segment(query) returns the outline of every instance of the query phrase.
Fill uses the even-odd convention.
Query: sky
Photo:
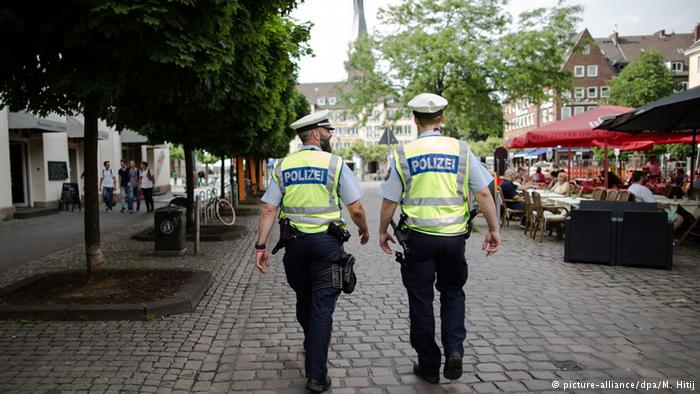
[[[581,4],[585,7],[579,29],[588,28],[594,37],[608,36],[616,29],[620,35],[634,35],[651,34],[662,29],[668,32],[689,33],[700,20],[700,0],[566,0],[565,5]],[[299,21],[309,21],[313,23],[310,42],[314,55],[302,58],[300,62],[299,81],[303,83],[340,81],[345,79],[344,62],[347,58],[347,48],[352,38],[353,0],[306,0],[291,15]],[[365,0],[364,5],[368,31],[373,32],[377,26],[377,12],[379,8],[398,3],[402,0]],[[522,11],[539,7],[551,7],[557,4],[558,0],[510,0],[507,9],[515,18]]]

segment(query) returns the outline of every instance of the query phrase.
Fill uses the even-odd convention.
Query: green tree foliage
[[[470,144],[470,148],[473,154],[479,157],[484,157],[493,156],[495,149],[503,145],[503,140],[499,137],[493,136],[489,136],[486,140],[471,142]]]
[[[187,0],[174,0],[166,2],[137,2],[122,0],[107,0],[99,1],[73,0],[52,2],[34,1],[6,1],[0,10],[0,100],[12,110],[28,110],[41,114],[52,112],[67,114],[82,112],[85,116],[85,224],[86,262],[89,273],[102,267],[104,259],[101,248],[97,180],[97,118],[113,119],[113,113],[121,111],[126,96],[140,103],[165,99],[175,99],[192,92],[193,99],[200,99],[204,89],[191,92],[178,90],[191,87],[196,82],[204,86],[211,101],[216,102],[232,89],[222,91],[214,88],[222,86],[222,70],[230,66],[236,58],[236,44],[252,37],[238,37],[239,27],[246,26],[248,32],[255,32],[258,16],[288,10],[295,2],[276,0],[249,2],[226,0],[214,2],[194,2]],[[177,108],[169,107],[161,112],[161,118],[177,114]],[[143,106],[127,109],[142,114]],[[237,89],[244,90],[250,85],[240,84]],[[153,112],[144,115],[155,117]]]
[[[513,97],[528,95],[543,97],[545,88],[563,91],[570,85],[570,76],[561,70],[561,64],[581,8],[559,6],[552,9],[540,9],[522,15],[520,32],[509,34],[506,29],[512,18],[504,11],[504,0],[408,0],[379,12],[380,25],[389,27],[386,32],[379,32],[356,41],[346,64],[351,90],[342,97],[351,104],[354,112],[360,115],[369,113],[374,105],[389,96],[408,98],[422,92],[432,92],[446,97],[450,103],[446,111],[446,123],[444,130],[447,134],[480,140],[500,134],[503,128],[500,98],[503,94]]]
[[[631,107],[639,107],[645,105],[661,98],[672,94],[681,87],[674,77],[673,73],[666,67],[663,56],[659,51],[650,50],[642,53],[638,58],[623,69],[611,82],[611,90],[608,102],[612,104]]]

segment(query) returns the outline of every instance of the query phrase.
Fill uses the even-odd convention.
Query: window
[[[572,92],[570,91],[566,91],[562,92],[562,98],[565,99],[571,99],[572,97]]]
[[[325,97],[323,96],[319,97],[318,97],[316,101],[317,105],[325,105]]]
[[[574,76],[578,78],[580,77],[584,77],[585,75],[585,67],[582,65],[577,65],[575,66],[574,67]]]
[[[588,87],[587,90],[587,98],[597,98],[598,94],[598,88],[596,87]]]
[[[591,51],[590,44],[585,44],[582,49],[582,53],[587,55],[591,53]]]
[[[575,98],[580,99],[584,98],[584,88],[582,87],[576,87],[575,90]]]
[[[671,64],[671,70],[674,71],[683,71],[684,67],[684,65],[683,61],[672,61]]]
[[[569,117],[571,117],[571,107],[562,107],[561,110],[561,119],[565,119]]]
[[[681,90],[687,90],[688,88],[688,81],[682,81],[681,84]]]
[[[337,101],[336,102],[336,97],[333,96],[328,98],[328,104],[331,105],[335,105]]]
[[[574,115],[577,115],[583,113],[585,111],[585,107],[580,106],[576,106],[575,108],[574,106]]]
[[[609,97],[610,87],[608,86],[601,86],[600,89],[600,97]]]
[[[594,77],[598,76],[598,65],[588,65],[587,68],[587,73],[588,77]]]

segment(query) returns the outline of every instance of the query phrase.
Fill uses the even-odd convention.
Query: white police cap
[[[309,114],[297,120],[290,125],[292,129],[296,130],[297,133],[299,133],[316,128],[321,127],[331,130],[334,130],[329,121],[328,114],[329,116],[329,109],[324,110]]]
[[[438,95],[430,93],[421,93],[408,102],[408,106],[413,112],[416,117],[426,118],[430,118],[438,116],[443,112],[444,108],[448,105],[448,101],[444,98]]]

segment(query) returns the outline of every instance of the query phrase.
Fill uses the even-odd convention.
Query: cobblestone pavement
[[[408,307],[397,264],[377,247],[378,200],[375,184],[369,184],[365,198],[373,240],[362,248],[355,236],[346,248],[357,256],[358,289],[350,296],[342,295],[336,310],[330,359],[334,393],[532,392],[553,390],[552,381],[562,384],[577,380],[588,383],[668,380],[673,389],[678,380],[697,380],[700,374],[700,275],[697,246],[684,246],[676,251],[673,271],[562,263],[563,244],[552,239],[539,243],[524,237],[516,225],[504,232],[504,247],[496,256],[485,258],[479,249],[482,235],[476,233],[467,243],[470,277],[466,287],[468,330],[463,378],[437,386],[418,382],[410,370],[415,355],[408,342]],[[216,280],[194,313],[173,316],[150,322],[0,322],[0,392],[239,392],[284,393],[304,392],[302,335],[294,316],[294,297],[284,278],[280,254],[272,257],[272,270],[260,276],[252,264],[256,217],[242,217],[241,222],[251,230],[236,241],[204,244],[204,255],[172,259],[151,257],[152,245],[132,241],[116,243],[121,233],[105,236],[110,266],[178,266],[212,270]],[[36,271],[82,266],[79,247],[28,264],[0,278],[0,286]],[[597,390],[610,393],[624,390]]]

